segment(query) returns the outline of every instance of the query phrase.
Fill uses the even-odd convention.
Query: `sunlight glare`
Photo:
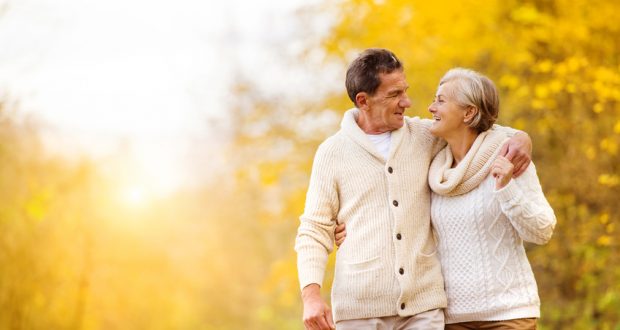
[[[143,206],[146,203],[145,192],[143,188],[137,186],[127,187],[124,192],[123,199],[126,204],[130,206],[137,207]]]

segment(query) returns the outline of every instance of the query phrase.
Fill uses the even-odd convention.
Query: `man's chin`
[[[391,130],[396,130],[402,128],[404,125],[404,119],[401,119],[399,123],[392,126],[393,129]]]

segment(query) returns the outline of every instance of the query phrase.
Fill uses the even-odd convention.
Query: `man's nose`
[[[408,108],[412,105],[411,102],[411,101],[407,95],[406,95],[401,99],[400,104],[400,106],[404,108]]]

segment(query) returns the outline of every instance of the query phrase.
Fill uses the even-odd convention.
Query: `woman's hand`
[[[518,132],[503,145],[499,155],[504,156],[514,164],[514,178],[518,177],[525,172],[531,161],[532,147],[532,142],[528,134],[519,130]]]
[[[335,240],[336,246],[340,247],[340,246],[344,241],[346,237],[346,227],[344,223],[341,223],[337,225],[335,229]]]
[[[497,156],[497,157],[493,164],[491,168],[491,173],[496,180],[495,190],[498,190],[506,186],[510,181],[513,175],[514,165],[505,157],[501,156]],[[338,231],[338,229],[335,230]]]

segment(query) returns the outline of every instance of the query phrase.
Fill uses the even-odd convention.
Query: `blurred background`
[[[341,114],[351,106],[344,89],[345,66],[365,47],[388,47],[404,61],[413,105],[408,114],[425,117],[439,79],[450,67],[461,66],[477,69],[495,81],[501,92],[500,124],[528,131],[534,142],[534,158],[544,190],[559,219],[553,239],[546,246],[527,246],[542,300],[541,329],[620,329],[620,157],[620,45],[619,2],[611,0],[455,1],[337,0],[202,1],[196,0],[0,0],[0,329],[303,329],[293,243],[304,201],[313,155],[319,143],[338,129]]]

